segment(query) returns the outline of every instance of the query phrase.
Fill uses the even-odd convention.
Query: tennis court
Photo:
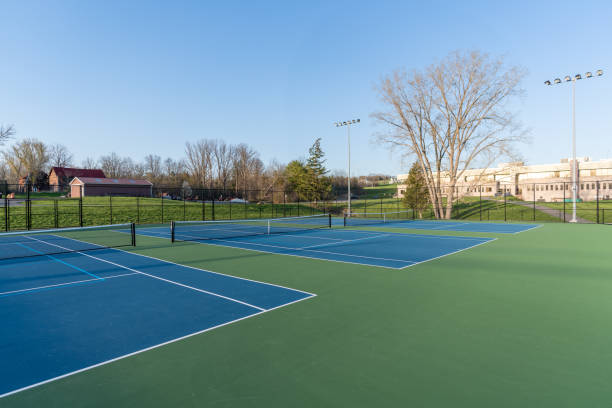
[[[535,224],[501,223],[487,222],[465,221],[435,220],[413,219],[413,215],[412,211],[401,211],[397,212],[377,213],[352,213],[350,217],[336,218],[333,225],[341,226],[361,227],[368,226],[383,226],[386,228],[402,228],[407,229],[430,230],[485,233],[515,234],[539,227],[541,225]]]
[[[221,274],[127,252],[119,248],[131,246],[130,225],[67,231],[63,233],[6,234],[0,238],[0,320],[2,324],[0,343],[0,398],[21,390],[196,334],[312,297],[313,294],[284,287]]]
[[[328,214],[269,220],[248,220],[193,222],[176,222],[173,231],[165,227],[139,228],[139,234],[175,241],[191,241],[209,245],[216,245],[269,253],[397,269],[401,269],[490,242],[492,238],[446,236],[411,234],[400,234],[330,228],[331,221]]]

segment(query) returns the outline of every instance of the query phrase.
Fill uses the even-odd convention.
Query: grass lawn
[[[555,223],[515,235],[464,233],[460,235],[495,236],[497,240],[470,250],[400,270],[394,270],[259,253],[230,248],[185,244],[171,248],[158,239],[141,237],[136,252],[218,272],[274,283],[316,293],[318,297],[72,376],[0,400],[2,408],[41,407],[174,407],[289,407],[402,407],[605,407],[612,399],[610,380],[612,327],[609,323],[612,306],[612,253],[609,249],[611,227],[600,225],[575,225]]]

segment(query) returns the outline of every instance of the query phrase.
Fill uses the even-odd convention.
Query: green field
[[[316,293],[318,297],[72,376],[0,400],[2,407],[244,407],[376,407],[605,407],[612,399],[610,380],[612,327],[609,323],[612,306],[612,253],[609,249],[612,228],[601,225],[572,225],[555,223],[516,235],[460,233],[464,235],[496,237],[496,241],[466,251],[401,270],[392,270],[186,243],[171,248],[158,239],[141,237],[135,252],[218,272],[274,283]]]

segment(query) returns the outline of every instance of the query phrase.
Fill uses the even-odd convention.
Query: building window
[[[581,184],[580,186],[580,190],[584,190],[584,184]]]
[[[592,189],[594,189],[595,191],[596,187],[594,183],[592,185]]]
[[[586,185],[586,189],[589,190],[590,188],[588,187],[590,187],[588,183]]]
[[[555,185],[555,191],[558,191],[558,185]]]

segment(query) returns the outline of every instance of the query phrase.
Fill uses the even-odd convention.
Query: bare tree
[[[4,152],[2,152],[4,160],[10,171],[12,180],[17,181],[20,177],[27,176],[31,182],[39,182],[42,174],[46,174],[46,170],[49,160],[48,148],[44,143],[35,139],[24,139],[19,142],[11,146],[11,148]]]
[[[213,143],[212,155],[216,173],[215,175],[217,180],[218,186],[223,188],[225,190],[231,177],[234,151],[234,147],[226,143],[222,140],[215,140]]]
[[[82,162],[81,167],[87,169],[96,169],[99,167],[98,162],[98,161],[93,158],[89,157],[86,157]]]
[[[182,160],[176,161],[171,158],[167,158],[164,162],[163,166],[163,170],[165,174],[165,183],[169,185],[177,185],[181,184],[185,177],[185,164]]]
[[[435,214],[439,218],[450,218],[457,183],[467,169],[477,163],[485,169],[502,156],[512,157],[512,145],[525,137],[514,116],[508,109],[509,102],[520,93],[520,81],[524,74],[520,67],[507,67],[501,59],[492,59],[486,54],[474,51],[467,53],[454,52],[443,60],[420,71],[411,72],[397,71],[382,79],[377,89],[382,100],[388,109],[371,116],[390,127],[390,132],[379,136],[379,140],[393,148],[400,149],[403,154],[415,157],[423,172]]]
[[[2,145],[11,138],[15,135],[15,130],[13,125],[9,125],[5,126],[4,125],[0,126],[0,145]]]
[[[185,150],[186,152],[186,166],[194,184],[198,186],[206,186],[211,178],[211,171],[212,165],[211,158],[213,150],[210,141],[203,139],[193,143],[187,142]]]
[[[162,165],[162,158],[157,155],[152,155],[150,154],[144,157],[144,172],[149,181],[153,182],[154,184],[159,182],[163,174]]]
[[[246,144],[240,144],[234,147],[233,163],[233,167],[235,175],[235,188],[237,193],[241,189],[245,195],[252,175],[257,169],[261,169],[263,165],[258,157],[258,153]]]
[[[125,164],[124,159],[120,157],[117,153],[113,152],[111,154],[100,157],[99,163],[101,168],[107,177],[112,178],[116,178],[123,177],[125,173]]]
[[[49,147],[49,159],[51,167],[69,167],[73,165],[74,156],[68,149],[67,147],[61,144],[56,144]]]

